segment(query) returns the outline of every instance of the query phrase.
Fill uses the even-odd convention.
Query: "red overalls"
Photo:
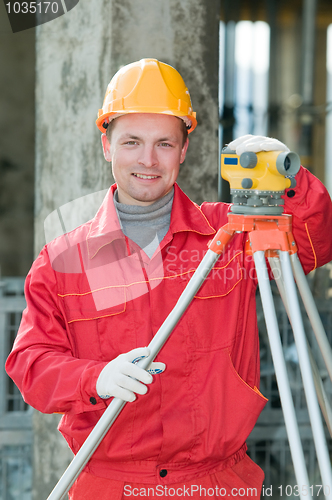
[[[207,250],[207,245],[219,227],[227,222],[227,204],[205,203],[199,208],[176,186],[170,228],[151,260],[121,232],[112,199],[114,185],[94,219],[46,246],[34,263],[26,281],[27,305],[13,350],[5,367],[29,404],[45,413],[64,412],[59,428],[72,450],[76,453],[110,401],[98,398],[95,387],[99,373],[108,361],[122,353],[148,344],[171,310]],[[259,352],[255,303],[256,277],[252,258],[244,254],[245,234],[236,234],[226,252],[218,261],[157,358],[166,364],[166,372],[155,377],[146,396],[138,396],[134,403],[127,404],[93,456],[75,487],[85,491],[92,475],[111,480],[100,487],[104,492],[106,484],[121,496],[125,484],[161,485],[192,484],[211,480],[236,486],[247,483],[260,489],[263,477],[259,468],[246,457],[246,440],[267,400],[259,392]],[[332,215],[331,201],[323,185],[307,171],[300,169],[295,197],[286,199],[286,212],[294,214],[293,233],[299,247],[299,255],[306,272],[332,259],[331,230],[322,235],[322,225],[331,227]],[[94,478],[91,483],[95,492],[103,480]],[[92,498],[80,492],[74,498]],[[115,494],[101,498],[117,498]]]

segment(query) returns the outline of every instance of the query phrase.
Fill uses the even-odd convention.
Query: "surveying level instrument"
[[[292,217],[283,213],[283,196],[285,189],[295,185],[293,178],[300,168],[300,161],[297,153],[276,151],[256,153],[243,153],[239,158],[234,151],[227,148],[222,152],[221,175],[230,182],[233,201],[227,224],[220,228],[208,246],[207,252],[174,307],[149,344],[150,356],[137,362],[140,367],[147,369],[160,351],[220,256],[235,234],[241,232],[248,233],[246,252],[253,255],[271,350],[297,484],[301,500],[306,500],[312,496],[293,402],[286,367],[266,263],[267,258],[281,294],[293,330],[320,473],[326,499],[332,499],[332,470],[318,400],[318,396],[330,433],[332,429],[332,412],[316,369],[312,369],[294,280],[295,279],[329,374],[332,381],[332,352],[297,254],[296,244],[291,231]],[[125,401],[114,398],[49,496],[47,500],[62,500],[82,470],[125,405]]]
[[[282,214],[284,201],[281,197],[285,192],[285,188],[295,187],[296,182],[294,177],[300,168],[300,158],[296,153],[276,151],[253,153],[255,152],[245,152],[238,156],[236,152],[227,147],[223,149],[221,157],[221,174],[223,178],[229,182],[232,199],[233,204],[230,211],[234,213],[248,214],[277,215]]]

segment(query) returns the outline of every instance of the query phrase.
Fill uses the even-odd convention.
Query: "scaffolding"
[[[4,370],[4,364],[12,345],[17,332],[25,302],[23,291],[24,278],[6,278],[0,282],[0,359],[2,368],[0,372],[0,500],[31,500],[32,484],[32,459],[33,455],[32,410],[23,400],[19,391],[13,382],[6,374]]]

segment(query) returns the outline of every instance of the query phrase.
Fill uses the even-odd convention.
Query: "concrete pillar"
[[[327,138],[326,133],[326,119],[325,112],[327,89],[327,69],[326,65],[327,47],[327,23],[320,23],[317,25],[316,38],[315,65],[314,83],[315,81],[314,96],[314,106],[316,106],[317,114],[314,120],[313,141],[313,146],[314,168],[313,173],[328,187],[325,169],[325,142]]]
[[[1,67],[0,90],[0,107],[1,111],[0,126],[0,276],[25,276],[31,266],[33,245],[34,159],[34,68],[35,64],[34,55],[35,35],[33,29],[13,34],[7,17],[5,5],[0,3],[0,55]]]
[[[190,146],[186,161],[180,171],[179,184],[192,199],[199,203],[205,199],[213,201],[217,200],[218,134],[218,78],[219,0],[188,0],[80,0],[79,4],[67,14],[37,29],[37,115],[35,253],[39,251],[44,242],[43,221],[54,209],[76,198],[108,187],[113,182],[109,165],[103,158],[100,142],[100,133],[95,125],[98,110],[101,106],[108,81],[121,66],[144,57],[153,57],[170,64],[179,70],[190,90],[199,125],[190,138]],[[55,428],[54,422],[57,418],[35,414],[36,441],[34,495],[34,500],[46,497],[46,493],[51,490],[61,468],[61,455],[64,470],[69,456],[63,450],[63,444]],[[45,427],[43,423],[48,418],[47,433],[41,433],[40,429]],[[53,453],[49,452],[47,443],[51,443]],[[39,473],[40,470],[49,470],[48,474]]]
[[[300,72],[301,68],[300,64],[301,56],[300,20],[295,16],[285,17],[280,24],[278,32],[279,38],[278,49],[278,64],[277,68],[279,73],[277,82],[279,94],[280,115],[279,128],[279,139],[286,143],[290,149],[296,151],[300,154],[298,114],[298,107],[301,103],[301,83]]]
[[[302,41],[301,20],[294,9],[290,12],[282,11],[273,26],[271,49],[272,47],[270,73],[270,115],[273,119],[270,124],[269,135],[276,137],[285,142],[289,148],[300,153],[302,164],[323,182],[325,181],[324,169],[325,153],[325,119],[326,81],[326,31],[328,24],[327,20],[321,19],[316,28],[313,85],[314,90],[313,97],[313,104],[316,108],[308,106],[308,113],[304,113],[306,109],[303,100],[303,85],[301,77],[301,45]],[[307,119],[312,120],[312,132],[313,136],[312,149],[312,155],[308,156],[301,146],[301,130],[303,123],[303,116],[307,114]]]

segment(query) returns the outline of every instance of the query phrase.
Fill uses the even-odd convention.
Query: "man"
[[[130,496],[169,497],[236,496],[236,491],[248,491],[246,496],[259,497],[264,472],[247,457],[245,442],[267,400],[259,391],[259,350],[255,308],[256,279],[252,260],[244,257],[245,234],[237,234],[195,297],[151,368],[159,374],[154,377],[132,362],[150,353],[146,347],[177,301],[219,227],[227,222],[228,205],[218,203],[205,203],[200,207],[187,198],[175,182],[188,147],[188,135],[197,124],[187,88],[176,69],[152,59],[145,59],[122,68],[111,80],[97,124],[101,131],[105,159],[111,163],[115,181],[95,218],[45,247],[33,265],[26,282],[27,305],[16,341],[6,364],[7,373],[13,378],[28,403],[44,413],[64,413],[59,428],[72,450],[76,453],[114,396],[132,403],[125,407],[70,491],[70,499],[120,499]],[[306,272],[331,260],[331,235],[320,230],[332,220],[331,201],[323,185],[304,168],[297,175],[297,186],[285,195],[285,209],[294,216],[294,235],[299,247],[299,255]],[[246,137],[229,144],[239,150],[288,149],[273,139]]]

